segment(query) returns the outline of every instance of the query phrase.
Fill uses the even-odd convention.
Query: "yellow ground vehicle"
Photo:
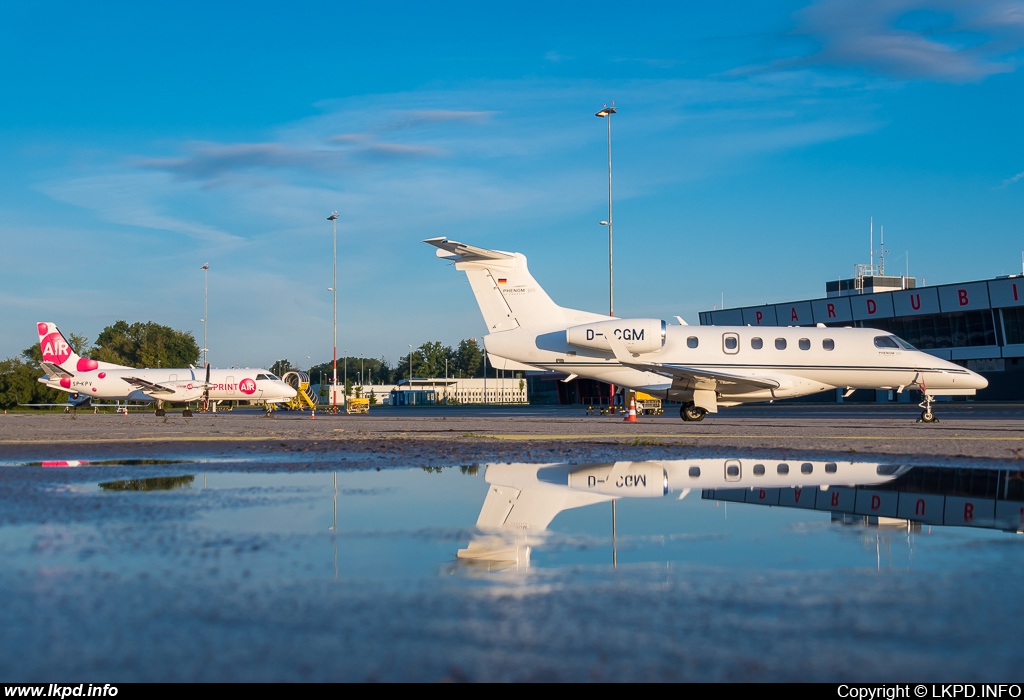
[[[347,414],[351,414],[368,413],[370,403],[368,397],[347,397],[345,403],[345,410]]]
[[[651,415],[659,415],[663,412],[662,401],[659,399],[648,394],[639,391],[635,393],[636,401],[636,410],[638,414]]]

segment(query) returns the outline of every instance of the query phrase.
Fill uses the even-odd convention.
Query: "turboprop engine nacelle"
[[[660,351],[666,342],[666,322],[659,319],[613,319],[571,327],[566,330],[566,342],[573,345],[607,351],[611,348],[605,337],[607,333],[622,341],[628,351],[635,353],[647,353]]]

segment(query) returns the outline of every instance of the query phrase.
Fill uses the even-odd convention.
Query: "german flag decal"
[[[498,280],[498,284],[503,285],[507,283],[507,279],[505,278],[499,278]]]

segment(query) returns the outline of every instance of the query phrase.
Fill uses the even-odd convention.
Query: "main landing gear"
[[[683,404],[680,409],[680,415],[683,421],[690,422],[698,422],[703,420],[707,413],[706,409],[696,406],[693,402]]]

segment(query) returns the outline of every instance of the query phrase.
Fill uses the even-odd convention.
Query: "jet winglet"
[[[424,239],[425,243],[435,246],[439,249],[436,253],[437,257],[459,262],[466,262],[488,260],[500,260],[515,259],[514,254],[501,251],[490,250],[453,241],[449,241],[446,237]]]

